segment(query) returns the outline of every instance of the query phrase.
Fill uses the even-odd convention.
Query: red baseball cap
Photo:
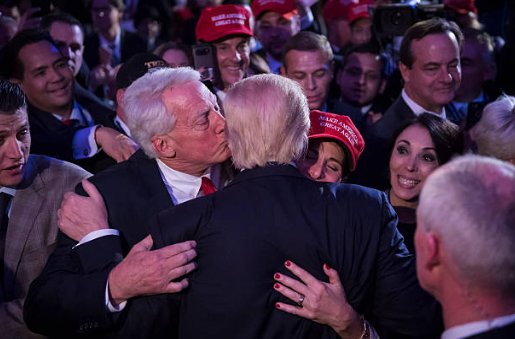
[[[469,12],[473,12],[477,14],[477,9],[475,5],[475,0],[444,0],[443,2],[444,6],[450,8],[456,12],[460,14],[466,14]]]
[[[358,19],[363,18],[371,18],[368,10],[370,5],[374,5],[374,1],[366,0],[362,1],[356,0],[329,0],[326,4],[323,9],[323,15],[325,20],[329,21],[337,19],[342,19],[350,23]]]
[[[275,12],[280,14],[286,19],[290,20],[292,16],[297,15],[298,11],[294,0],[253,0],[251,4],[251,9],[257,21],[261,15],[267,11]]]
[[[250,13],[245,7],[238,5],[221,5],[219,6],[205,8],[202,12],[196,26],[196,37],[198,41],[207,42],[213,42],[221,39],[227,36],[234,35],[239,35],[252,36],[253,32],[249,22],[250,17]]]
[[[365,147],[365,142],[361,134],[352,121],[348,116],[314,110],[310,112],[311,127],[308,136],[309,139],[325,138],[333,139],[343,144],[345,154],[348,155],[351,160],[349,167],[350,171],[353,171],[356,167],[357,162]]]

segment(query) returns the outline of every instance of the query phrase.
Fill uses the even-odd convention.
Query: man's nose
[[[318,160],[318,161],[311,165],[309,169],[308,168],[308,173],[313,180],[316,180],[321,179],[324,173],[323,170],[323,166],[322,162]]]
[[[18,160],[22,158],[23,156],[23,149],[22,151],[23,144],[18,140],[14,137],[8,139],[6,143],[7,143],[6,148],[7,146],[7,154],[10,159],[14,159]]]

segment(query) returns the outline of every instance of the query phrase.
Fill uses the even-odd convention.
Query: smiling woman
[[[424,113],[405,125],[398,132],[392,150],[389,164],[391,188],[389,192],[389,199],[399,217],[398,228],[405,238],[405,242],[410,252],[414,252],[413,239],[416,226],[415,219],[415,212],[418,205],[419,195],[426,178],[438,167],[450,160],[452,156],[463,153],[463,134],[458,126],[434,114]]]

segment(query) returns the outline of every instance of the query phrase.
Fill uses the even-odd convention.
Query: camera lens
[[[396,11],[394,12],[393,12],[390,18],[391,24],[396,26],[401,24],[401,23],[403,20],[403,16],[401,12],[400,11]]]

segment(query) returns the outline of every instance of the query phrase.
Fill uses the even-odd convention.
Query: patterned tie
[[[200,190],[201,193],[205,196],[206,196],[213,193],[217,191],[216,187],[212,181],[209,178],[205,177],[200,178],[202,179]]]

